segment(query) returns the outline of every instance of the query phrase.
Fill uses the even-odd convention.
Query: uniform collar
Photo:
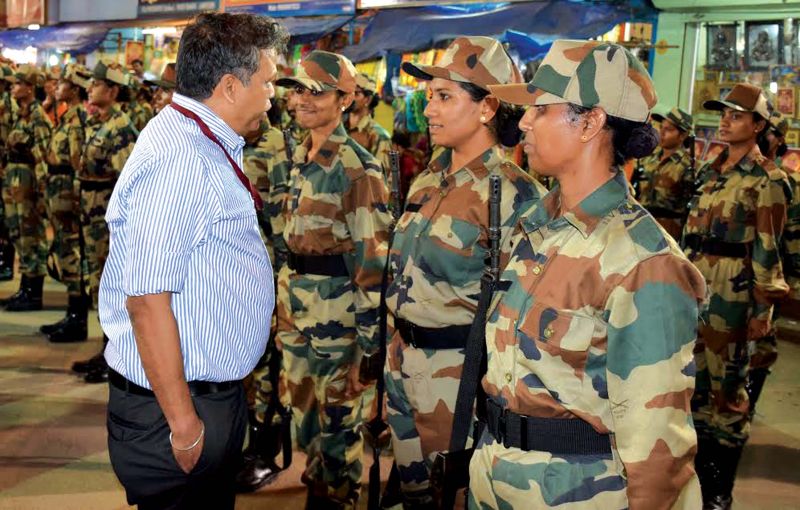
[[[489,168],[495,168],[502,164],[505,160],[502,149],[498,146],[492,146],[483,153],[469,162],[463,167],[447,176],[447,180],[451,178],[462,171],[468,173],[473,181],[478,181],[487,177],[490,172]],[[433,173],[445,172],[451,166],[452,153],[452,149],[448,148],[439,148],[434,152],[427,170]]]
[[[732,170],[738,170],[744,173],[751,173],[756,166],[762,166],[766,159],[762,154],[757,144],[750,151],[744,155],[734,166]],[[726,148],[711,164],[712,168],[719,173],[728,155],[728,149]]]
[[[371,130],[371,124],[373,120],[371,116],[368,114],[360,118],[360,119],[354,128],[352,128],[348,131],[353,132],[365,132]]]
[[[556,218],[560,200],[560,186],[558,182],[549,193],[542,198],[521,221],[524,231],[529,234],[546,225],[555,230],[562,228],[569,225],[578,230],[584,238],[592,234],[604,217],[628,200],[629,196],[628,182],[623,171],[617,170],[614,176],[584,199],[574,208],[563,213],[561,217]]]
[[[190,110],[196,114],[208,125],[212,132],[223,144],[226,148],[232,152],[242,148],[245,143],[244,138],[239,135],[223,120],[212,110],[204,104],[191,98],[182,95],[177,92],[173,94],[173,102]]]
[[[343,124],[341,122],[331,134],[314,157],[312,161],[306,162],[306,157],[311,148],[312,143],[311,134],[309,133],[304,140],[298,147],[294,156],[294,162],[300,165],[313,162],[324,168],[331,168],[337,160],[340,146],[347,141],[348,136]]]

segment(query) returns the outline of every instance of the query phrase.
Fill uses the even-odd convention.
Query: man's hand
[[[199,459],[203,449],[205,437],[204,424],[196,415],[194,422],[184,430],[179,431],[175,430],[172,431],[172,442],[173,446],[172,451],[175,458],[181,469],[187,474],[193,470]],[[186,448],[193,444],[201,434],[202,432],[203,436],[194,448],[184,451],[175,448]]]
[[[769,320],[763,319],[751,318],[748,322],[748,340],[755,340],[766,337],[770,333],[771,329],[771,324]]]

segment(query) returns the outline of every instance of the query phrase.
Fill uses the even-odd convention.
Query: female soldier
[[[284,235],[289,252],[288,263],[279,273],[277,340],[282,344],[284,366],[297,434],[298,446],[308,454],[308,464],[302,479],[309,487],[308,508],[354,508],[359,495],[362,466],[363,442],[359,430],[361,419],[361,394],[348,386],[348,372],[358,368],[363,351],[370,354],[378,349],[378,309],[382,272],[385,265],[390,216],[387,209],[388,192],[379,162],[345,133],[341,114],[351,104],[356,86],[354,66],[345,57],[324,51],[313,51],[304,60],[296,76],[277,80],[278,86],[293,87],[297,122],[310,133],[294,152],[286,208]]]
[[[437,452],[448,451],[467,337],[474,318],[488,246],[488,220],[489,176],[498,174],[502,179],[501,245],[506,253],[511,249],[506,242],[517,219],[518,206],[544,195],[544,188],[503,156],[501,145],[514,146],[521,137],[516,125],[523,112],[499,101],[487,92],[490,85],[522,82],[519,71],[497,40],[485,37],[464,37],[456,39],[447,49],[437,66],[403,65],[404,71],[430,83],[431,99],[424,112],[429,122],[432,143],[439,147],[428,167],[411,184],[405,212],[398,222],[389,261],[393,280],[387,291],[387,308],[393,317],[395,329],[387,351],[386,379],[388,420],[392,434],[394,455],[399,469],[404,503],[413,508],[432,504],[429,485],[430,469]]]
[[[736,469],[750,429],[749,399],[745,387],[748,379],[749,357],[758,342],[771,332],[773,304],[787,294],[778,247],[778,241],[785,225],[789,187],[785,173],[761,153],[757,145],[760,133],[768,128],[769,113],[767,100],[760,88],[747,84],[737,84],[722,101],[706,101],[705,109],[721,111],[719,138],[730,145],[720,156],[702,167],[699,173],[702,183],[696,203],[690,210],[684,232],[685,252],[702,273],[709,285],[711,296],[707,319],[700,324],[696,359],[698,384],[692,403],[698,438],[697,470],[702,486],[705,509],[730,509]]]
[[[607,42],[557,40],[529,84],[489,88],[499,99],[531,106],[519,124],[525,135],[524,148],[534,168],[559,182],[543,199],[524,212],[512,240],[514,251],[501,277],[486,328],[488,370],[482,384],[487,394],[487,425],[470,464],[470,508],[570,508],[636,509],[700,508],[700,492],[693,466],[696,439],[690,416],[690,398],[694,384],[692,357],[699,305],[706,291],[701,275],[685,258],[676,243],[632,196],[621,166],[627,158],[647,156],[657,145],[656,131],[646,122],[657,97],[647,72],[627,49]]]

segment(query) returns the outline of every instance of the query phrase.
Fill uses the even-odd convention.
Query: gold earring
[[[341,110],[343,113],[346,109],[346,107],[342,106],[341,109]]]
[[[481,115],[479,120],[480,120],[481,123],[486,123],[486,117],[482,115]]]
[[[588,140],[587,139],[587,137],[588,136],[585,135],[581,136],[581,140],[584,141]]]

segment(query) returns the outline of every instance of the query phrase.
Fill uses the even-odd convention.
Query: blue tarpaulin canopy
[[[0,46],[16,49],[23,49],[31,46],[41,49],[47,49],[52,50],[56,49],[78,53],[87,53],[95,50],[101,45],[110,29],[109,25],[101,24],[69,24],[42,27],[38,30],[29,30],[23,29],[9,30],[0,32]]]
[[[439,6],[382,10],[377,13],[368,26],[360,43],[346,48],[343,53],[356,62],[378,57],[390,52],[407,52],[428,49],[440,42],[464,35],[504,36],[513,48],[520,47],[525,54],[538,54],[555,39],[564,38],[586,39],[605,33],[621,22],[638,20],[654,21],[657,11],[646,6],[643,1],[602,3],[558,0],[542,0],[533,2],[519,3],[472,4],[460,6]]]
[[[344,15],[346,16],[325,16],[303,17],[295,17],[279,18],[278,20],[288,31],[291,35],[292,43],[298,44],[316,41],[318,39],[337,30],[353,19],[353,16]]]

